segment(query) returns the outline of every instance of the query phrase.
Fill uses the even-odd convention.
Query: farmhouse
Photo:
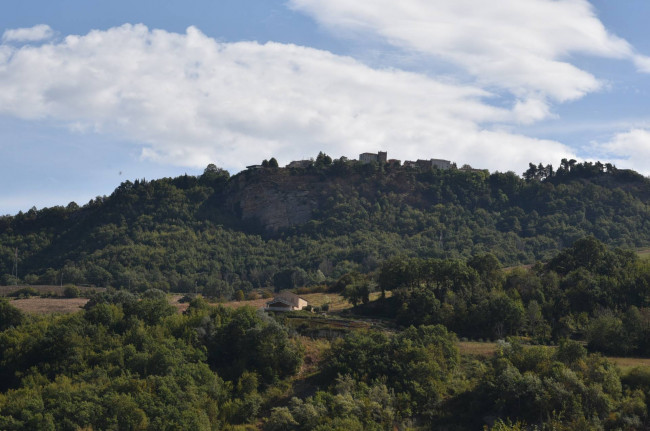
[[[264,310],[267,311],[292,311],[301,310],[308,305],[307,301],[299,296],[287,291],[285,291],[278,294],[270,301],[266,303]]]

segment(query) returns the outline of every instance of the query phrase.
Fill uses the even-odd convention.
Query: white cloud
[[[629,131],[617,134],[609,141],[605,143],[593,142],[591,150],[596,156],[606,159],[620,168],[624,168],[633,169],[645,175],[650,175],[650,167],[647,162],[650,160],[650,130],[646,129],[633,129]]]
[[[69,36],[59,42],[40,46],[2,47],[0,58],[0,113],[27,119],[44,119],[62,122],[75,131],[113,134],[143,146],[142,157],[176,165],[202,167],[211,161],[233,170],[275,155],[281,163],[326,151],[333,156],[357,156],[359,152],[386,149],[396,158],[440,157],[489,169],[520,170],[530,161],[555,162],[563,157],[574,157],[572,150],[559,143],[488,130],[487,124],[497,122],[530,121],[546,115],[544,106],[529,100],[513,111],[491,106],[484,101],[492,95],[478,88],[445,83],[423,75],[396,70],[375,70],[353,59],[310,48],[274,43],[260,44],[252,42],[220,43],[190,26],[185,35],[150,29],[142,25],[126,25],[104,31],[93,31],[83,36]]]
[[[650,73],[650,58],[645,56],[639,55],[635,55],[634,60],[635,65],[636,65],[638,70],[645,73]]]
[[[2,42],[36,42],[50,39],[53,35],[53,30],[47,25],[42,24],[27,28],[8,29],[4,32],[2,38]]]
[[[520,106],[535,107],[534,120],[547,113],[549,103],[570,101],[602,88],[602,83],[592,74],[573,65],[570,61],[575,54],[632,60],[640,71],[650,72],[650,59],[635,53],[633,48],[624,40],[608,32],[587,0],[399,0],[289,0],[290,6],[311,16],[323,25],[338,33],[354,32],[378,37],[394,46],[428,55],[460,66],[475,77],[480,85],[494,86],[505,89],[519,99]]]

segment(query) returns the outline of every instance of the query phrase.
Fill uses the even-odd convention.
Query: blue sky
[[[274,155],[282,163],[315,156],[321,150],[333,156],[357,157],[359,152],[385,150],[398,159],[444,158],[482,168],[522,173],[530,162],[558,163],[560,158],[601,159],[650,175],[650,121],[648,95],[650,88],[650,39],[645,21],[650,14],[650,3],[645,0],[496,0],[490,3],[479,0],[346,0],[96,1],[5,1],[0,10],[0,152],[0,215],[76,201],[79,205],[98,195],[110,194],[120,181],[200,173],[210,161],[233,172]]]

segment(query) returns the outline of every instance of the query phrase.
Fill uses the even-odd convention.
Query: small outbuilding
[[[301,310],[308,305],[308,302],[304,299],[293,293],[285,291],[278,294],[270,301],[266,303],[264,310],[267,311],[294,311]]]

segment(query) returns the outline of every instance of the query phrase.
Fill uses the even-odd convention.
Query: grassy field
[[[22,311],[27,313],[38,314],[67,313],[73,313],[79,311],[89,300],[85,298],[46,298],[32,297],[32,298],[13,300],[11,304]]]
[[[480,357],[489,357],[493,356],[496,352],[497,347],[497,343],[486,342],[462,341],[458,343],[458,347],[461,354],[464,355]]]
[[[492,342],[475,342],[469,341],[467,342],[458,342],[459,351],[463,355],[488,358],[496,354],[497,344]],[[606,357],[606,358],[616,364],[624,372],[637,367],[650,367],[650,358],[611,357]]]
[[[306,300],[309,304],[315,307],[320,307],[329,303],[329,313],[346,310],[352,308],[352,305],[348,302],[338,293],[309,293],[300,295],[299,296]],[[237,301],[232,301],[221,303],[224,307],[237,308],[244,306],[250,306],[254,308],[263,308],[267,302],[271,301],[271,297],[266,299],[260,299]],[[176,307],[181,312],[187,309],[188,304],[178,302],[184,295],[177,294],[170,296],[170,303]],[[380,292],[374,292],[370,294],[370,300],[373,301],[379,298]],[[386,294],[390,297],[390,292]]]
[[[650,367],[650,358],[630,358],[612,357],[608,357],[608,359],[615,363],[619,367],[624,371],[634,368],[639,367]]]

